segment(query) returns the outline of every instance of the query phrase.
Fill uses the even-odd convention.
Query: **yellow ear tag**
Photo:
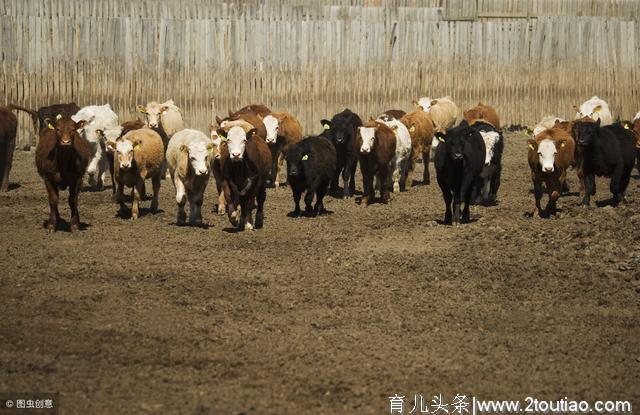
[[[534,146],[530,143],[529,142],[528,146],[531,150],[535,150]]]
[[[624,128],[626,129],[630,129],[629,128],[628,124],[624,124]]]
[[[60,120],[62,117],[62,115],[61,114],[57,114],[56,116],[56,120]]]
[[[415,130],[415,126],[412,125],[410,129],[409,130],[410,132],[414,132]]]
[[[48,123],[47,126],[49,129],[53,130],[56,128],[50,123]]]
[[[564,141],[561,145],[561,148],[565,147],[566,142],[565,144]]]
[[[307,159],[309,158],[308,155],[305,154],[302,158],[303,161],[309,160]]]
[[[140,146],[140,144],[136,144],[134,147],[134,150],[139,148]]]
[[[445,142],[444,138],[440,137],[438,137],[438,139],[439,141],[444,143]]]
[[[328,130],[330,129],[330,125],[328,124],[323,124],[323,128],[324,130]]]

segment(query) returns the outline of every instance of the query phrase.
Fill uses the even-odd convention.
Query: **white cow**
[[[210,175],[210,167],[215,154],[214,142],[202,132],[191,129],[184,129],[174,134],[168,144],[167,151],[168,169],[173,180],[176,192],[176,201],[178,205],[177,224],[184,224],[186,218],[185,205],[188,199],[190,207],[189,223],[198,226],[202,224],[202,217],[201,210],[204,194]]]
[[[578,108],[574,106],[577,112],[575,116],[575,119],[586,117],[592,118],[596,122],[599,118],[601,122],[601,126],[611,125],[613,121],[611,113],[608,104],[603,100],[596,96],[593,96],[592,98],[586,101]]]
[[[566,120],[556,116],[548,115],[543,117],[541,121],[534,127],[533,131],[533,135],[536,136],[545,130],[553,128],[556,122],[557,121],[562,122]]]
[[[156,131],[162,138],[166,149],[169,141],[175,133],[185,128],[184,121],[181,110],[175,104],[173,100],[169,100],[161,104],[156,101],[149,102],[146,106],[140,105],[137,106],[138,111],[143,114],[146,126]],[[162,177],[168,177],[168,172],[165,173],[166,167],[163,167]]]
[[[408,129],[400,120],[394,119],[387,120],[377,119],[376,121],[384,124],[394,131],[396,139],[395,155],[391,162],[391,179],[393,182],[393,192],[395,193],[400,191],[400,182],[405,183],[411,162],[411,151],[412,147],[410,134]]]
[[[108,103],[104,105],[93,105],[84,107],[71,117],[74,122],[86,121],[85,126],[78,132],[88,141],[93,153],[93,157],[89,163],[87,170],[90,185],[102,189],[108,165],[108,159],[104,151],[111,151],[112,146],[107,144],[113,143],[115,148],[115,142],[122,132],[122,128],[119,124],[118,117]]]

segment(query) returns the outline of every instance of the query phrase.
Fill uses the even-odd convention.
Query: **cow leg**
[[[373,184],[373,180],[374,180],[373,176],[374,175],[362,168],[363,184],[363,195],[361,203],[367,205],[373,202],[375,197],[375,193]]]
[[[380,190],[382,201],[385,205],[390,201],[389,184],[390,186],[389,180],[390,172],[388,166],[381,166],[379,169],[378,174],[380,186]],[[395,182],[394,184],[394,191],[395,189]]]
[[[470,223],[470,207],[472,194],[474,189],[474,185],[475,181],[471,174],[463,176],[463,179],[460,190],[456,195],[458,199],[456,204],[454,207],[454,214],[457,216],[460,210],[460,205],[462,201],[460,198],[464,198],[463,199],[465,205],[460,218],[460,223]]]
[[[115,195],[116,191],[116,184],[114,176],[114,153],[107,152],[108,164],[107,162],[109,170],[112,186],[112,194]]]
[[[239,213],[237,210],[238,203],[236,194],[232,192],[231,188],[228,182],[224,179],[222,186],[224,196],[227,207],[227,214],[231,224],[237,227],[239,224]]]
[[[406,191],[406,186],[407,180],[409,176],[410,167],[412,160],[411,158],[407,158],[402,162],[401,167],[401,172],[399,180],[399,188],[400,192],[402,192]]]
[[[612,174],[610,185],[610,191],[612,194],[612,199],[608,200],[597,202],[597,206],[604,206],[610,204],[613,206],[617,206],[621,199],[620,194],[622,191],[622,183],[623,177],[624,167],[620,162]]]
[[[452,198],[453,200],[450,190],[447,188],[443,189],[442,190],[443,196],[445,204],[446,212],[445,210],[444,224],[449,225],[453,224],[452,223],[452,208],[451,210]]]
[[[250,206],[251,200],[254,196],[240,196],[240,210],[241,208],[239,227],[245,230],[252,230],[253,228],[252,214]]]
[[[10,138],[1,152],[0,150],[0,169],[1,167],[0,176],[0,191],[7,192],[9,189],[10,182],[9,181],[9,177],[12,166],[13,159],[16,143],[16,133],[14,130],[13,133],[9,132],[9,136]]]
[[[45,185],[47,190],[50,212],[47,228],[50,231],[55,231],[57,228],[57,223],[59,219],[58,205],[59,199],[59,194],[58,185],[54,183],[47,179],[45,179]]]
[[[308,188],[306,192],[304,200],[305,204],[305,213],[310,216],[313,212],[313,200],[315,193],[312,188]]]
[[[255,224],[256,229],[259,229],[263,227],[264,219],[264,205],[266,198],[266,187],[263,182],[258,190],[256,197],[257,203],[256,215]]]
[[[185,207],[187,199],[186,195],[186,191],[183,183],[178,176],[174,176],[174,182],[176,190],[176,201],[178,206],[177,213],[176,224],[180,226],[184,225],[186,220],[186,216]]]
[[[402,166],[401,161],[400,161],[396,159],[396,160],[392,162],[393,168],[391,176],[392,176],[391,179],[393,184],[393,188],[392,188],[394,193],[398,193],[400,190],[400,185],[399,183],[401,178],[402,172]]]
[[[561,179],[560,181],[557,177],[553,177],[546,181],[547,190],[549,197],[547,205],[545,210],[548,215],[556,215],[556,204],[561,192],[562,185],[561,184]]]
[[[326,213],[326,211],[323,204],[323,200],[327,190],[328,185],[329,184],[325,181],[318,186],[316,192],[316,203],[314,207],[314,211],[319,215]]]
[[[141,185],[139,182],[134,184],[131,195],[132,199],[131,218],[132,220],[136,220],[139,216],[139,205]]]
[[[426,186],[430,184],[429,160],[430,158],[431,146],[427,146],[423,151],[422,153],[423,165],[424,169],[423,176],[423,182]]]
[[[68,201],[71,213],[70,226],[71,233],[79,229],[80,220],[79,222],[78,198],[82,181],[80,177],[79,179],[69,185],[69,197]]]
[[[543,195],[542,182],[539,178],[536,178],[532,173],[532,179],[534,187],[535,209],[532,213],[532,218],[537,214],[542,216],[541,199]]]
[[[337,195],[339,187],[339,179],[341,174],[341,170],[343,166],[338,162],[336,168],[336,169],[332,178],[330,187],[330,191],[333,196]]]
[[[279,188],[282,178],[281,173],[283,176],[285,171],[286,173],[285,165],[284,167],[285,160],[284,156],[282,152],[279,152],[278,159],[278,165],[277,167],[278,171],[276,179],[276,189]]]
[[[125,215],[129,210],[124,201],[124,184],[119,182],[117,185],[116,201],[119,203],[120,214]]]
[[[352,187],[356,184],[351,180],[354,175],[352,169],[354,165],[353,163],[347,163],[345,168],[342,172],[343,183],[344,189],[344,193],[343,191],[344,198],[350,198],[355,191]]]
[[[156,175],[152,177],[153,197],[151,204],[151,210],[153,213],[157,212],[158,208],[159,193],[161,185],[161,179],[163,176]],[[139,190],[141,195],[144,196],[145,188],[145,184],[143,179]]]
[[[593,174],[588,174],[590,175],[584,175],[584,196],[582,202],[583,206],[589,206],[590,204],[590,196],[595,193],[595,178]]]
[[[202,221],[201,208],[203,201],[203,192],[189,192],[188,197],[190,207],[190,211],[189,220],[190,224],[194,226],[202,226]]]
[[[269,148],[271,152],[271,169],[269,181],[271,186],[274,187],[276,186],[276,182],[278,178],[278,155],[277,146],[274,144],[269,144]]]
[[[350,169],[350,177],[349,184],[348,189],[349,187],[350,196],[356,195],[355,194],[356,189],[355,184],[355,177],[357,165],[357,159],[353,159]],[[345,188],[347,188],[346,184],[345,183]]]
[[[302,192],[303,191],[296,187],[297,188],[292,188],[294,203],[294,210],[291,214],[295,217],[299,217],[301,210],[300,205],[300,201],[302,193]]]
[[[103,190],[104,186],[104,179],[106,178],[106,174],[107,162],[104,152],[103,153],[103,157],[101,157],[98,163],[97,181],[96,186],[97,190]]]
[[[497,193],[500,186],[501,178],[501,168],[502,167],[498,166],[497,167],[493,174],[491,178],[490,192],[491,198],[491,202],[495,202],[497,199]],[[566,171],[565,173],[565,179],[566,177]]]

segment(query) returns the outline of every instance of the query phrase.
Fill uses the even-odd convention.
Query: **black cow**
[[[337,158],[335,148],[329,140],[321,136],[310,136],[291,146],[284,152],[287,163],[287,179],[292,189],[295,206],[292,216],[297,217],[300,213],[300,201],[302,193],[306,190],[305,201],[305,212],[309,215],[316,215],[325,213],[323,199],[336,169]],[[313,196],[316,195],[316,205],[312,207]]]
[[[635,144],[636,140],[634,133],[630,130],[625,128],[619,123],[603,127],[600,126],[600,120],[594,122],[576,122],[574,126],[574,133],[577,144],[583,155],[582,169],[585,183],[585,190],[582,205],[590,205],[590,196],[595,195],[596,189],[595,176],[611,177],[610,186],[612,198],[597,202],[597,206],[611,205],[616,206],[623,200],[625,191],[628,185],[635,160],[636,154]]]
[[[485,146],[483,138],[478,130],[470,126],[464,121],[458,126],[447,130],[445,134],[439,132],[435,135],[440,142],[435,152],[434,161],[438,183],[442,191],[446,207],[444,223],[451,224],[452,220],[463,223],[469,223],[469,209],[473,192],[474,184],[479,177],[485,161]],[[463,200],[465,204],[464,209],[460,216],[460,205]],[[453,200],[453,218],[451,207]]]
[[[337,194],[340,174],[342,174],[344,190],[343,194],[346,199],[355,193],[355,174],[357,162],[357,150],[355,147],[355,140],[357,128],[363,125],[359,116],[348,109],[346,109],[340,113],[334,115],[331,121],[325,119],[321,120],[324,130],[321,135],[327,138],[333,143],[336,150],[337,160],[337,164],[334,176],[331,182],[330,190],[333,195]]]
[[[41,130],[47,126],[46,119],[55,120],[61,118],[65,118],[69,119],[78,112],[81,108],[74,102],[64,104],[52,104],[54,105],[40,107],[37,111],[37,115],[39,120],[39,129]]]
[[[495,202],[497,198],[497,193],[500,186],[501,173],[502,167],[501,162],[504,145],[504,141],[502,133],[491,125],[483,122],[473,123],[472,128],[480,132],[484,140],[486,153],[483,167],[481,172],[474,185],[474,191],[472,199],[475,204],[489,205]]]

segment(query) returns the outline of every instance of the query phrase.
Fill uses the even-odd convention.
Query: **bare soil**
[[[560,198],[561,213],[549,220],[525,216],[533,207],[525,137],[513,134],[507,138],[502,182],[496,207],[473,207],[471,225],[440,226],[445,208],[436,182],[393,195],[390,205],[361,206],[350,200],[327,198],[325,205],[333,214],[317,218],[287,218],[293,207],[290,189],[268,190],[264,230],[232,233],[227,218],[210,211],[217,198],[212,180],[207,190],[206,229],[175,226],[174,188],[163,180],[159,214],[145,214],[135,223],[117,216],[110,189],[80,194],[81,233],[72,234],[64,230],[49,235],[42,226],[49,213],[45,189],[34,168],[33,152],[16,152],[10,192],[0,194],[0,391],[59,391],[62,414],[216,414],[389,414],[389,396],[404,395],[410,410],[414,393],[430,397],[441,392],[449,402],[456,393],[486,399],[541,399],[630,400],[640,410],[640,181],[634,175],[627,193],[627,204],[616,208],[579,207],[576,193]],[[607,179],[598,179],[598,199],[609,198]],[[70,219],[64,191],[61,206],[62,218]],[[569,173],[572,190],[578,190],[575,172]]]

